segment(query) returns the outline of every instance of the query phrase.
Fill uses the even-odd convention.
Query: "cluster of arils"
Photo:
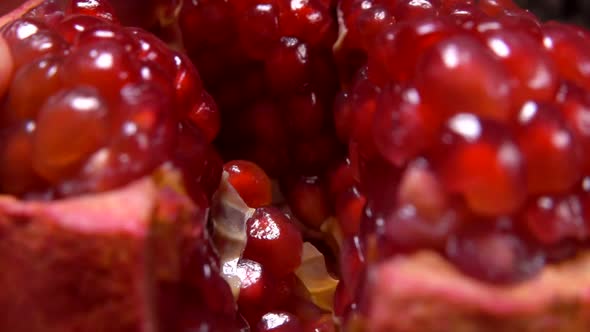
[[[2,34],[7,41],[14,59],[14,74],[2,108],[0,185],[2,192],[22,196],[48,199],[113,189],[148,174],[166,161],[174,161],[191,175],[186,177],[200,180],[190,184],[192,192],[210,196],[218,184],[214,174],[210,175],[212,163],[220,163],[218,157],[208,146],[219,130],[219,116],[215,103],[203,89],[198,73],[185,55],[171,50],[156,37],[140,29],[120,27],[106,2],[92,11],[85,10],[84,1],[73,2],[63,11],[57,2],[49,1],[3,27]]]
[[[590,160],[585,152],[590,146],[586,120],[590,107],[588,92],[590,77],[584,66],[590,63],[590,35],[582,29],[556,23],[541,24],[529,13],[506,1],[419,1],[341,2],[340,9],[344,26],[337,51],[345,64],[364,58],[346,90],[341,93],[335,112],[336,127],[340,137],[348,142],[350,156],[367,202],[360,236],[350,238],[348,245],[367,256],[361,258],[381,260],[397,253],[427,248],[439,251],[466,273],[486,281],[501,283],[517,282],[535,276],[546,263],[569,258],[587,243],[590,229],[588,204],[590,198],[587,177]],[[352,276],[349,293],[358,288],[358,278]]]
[[[183,43],[189,55],[199,69],[206,86],[220,106],[223,124],[218,145],[226,157],[253,160],[275,178],[290,174],[321,175],[340,152],[331,121],[331,104],[338,87],[337,78],[331,61],[332,47],[336,37],[337,25],[333,15],[336,2],[319,0],[301,1],[183,1],[177,21],[183,37]]]

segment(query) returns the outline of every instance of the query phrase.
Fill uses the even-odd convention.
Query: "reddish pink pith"
[[[202,88],[197,72],[184,55],[171,50],[157,38],[138,29],[119,26],[109,3],[94,1],[71,1],[63,11],[56,3],[49,2],[3,27],[2,32],[9,45],[15,62],[14,75],[2,114],[2,143],[0,154],[4,166],[0,170],[1,190],[5,193],[28,197],[57,197],[111,189],[148,174],[166,161],[173,161],[179,123],[197,128],[191,132],[184,130],[183,135],[189,135],[193,145],[206,145],[216,136],[219,126],[219,118],[214,101]],[[196,164],[186,168],[190,179],[200,178],[200,167]],[[197,163],[207,162],[208,154],[190,156]],[[200,153],[205,149],[194,149],[190,153]]]
[[[337,98],[334,117],[339,137],[348,143],[351,173],[359,183],[352,182],[336,211],[343,226],[351,224],[349,215],[356,215],[362,199],[366,199],[360,227],[360,237],[350,232],[341,252],[342,285],[338,289],[336,303],[339,312],[344,313],[363,302],[362,278],[367,265],[399,253],[427,248],[439,251],[467,274],[488,282],[513,283],[534,277],[546,263],[568,258],[587,243],[590,229],[587,220],[588,173],[589,158],[584,152],[587,145],[588,83],[589,73],[581,67],[589,60],[588,34],[581,29],[555,23],[541,24],[529,13],[518,8],[510,1],[342,1],[338,7],[347,33],[342,35],[336,48],[336,56],[346,87]]]

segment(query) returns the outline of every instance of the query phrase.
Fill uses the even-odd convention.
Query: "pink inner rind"
[[[141,331],[158,332],[157,304],[158,282],[178,282],[181,277],[181,260],[183,245],[200,235],[190,231],[196,210],[186,197],[159,189],[151,179],[145,178],[118,190],[96,195],[45,203],[25,202],[6,197],[0,198],[0,264],[3,270],[0,276],[0,306],[5,311],[0,317],[0,330],[17,332],[54,331]],[[158,217],[174,217],[174,220],[162,220]]]

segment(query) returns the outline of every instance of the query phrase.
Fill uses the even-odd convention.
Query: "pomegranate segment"
[[[171,49],[156,37],[140,29],[120,26],[108,2],[95,0],[55,1],[49,0],[23,14],[18,8],[15,15],[22,15],[1,28],[0,59],[2,76],[12,80],[0,84],[2,96],[0,134],[0,246],[1,284],[0,305],[10,311],[0,317],[0,329],[10,331],[159,331],[182,332],[203,328],[221,331],[236,331],[247,325],[240,316],[230,289],[220,274],[219,259],[209,237],[207,225],[211,198],[219,185],[222,169],[221,158],[210,144],[219,132],[219,116],[216,104],[203,88],[198,73],[186,56]],[[29,312],[35,319],[17,319],[17,312]]]
[[[366,200],[357,233],[347,231],[340,262],[344,280],[337,293],[338,309],[353,327],[357,315],[389,310],[376,293],[384,279],[367,288],[367,280],[399,256],[426,249],[438,252],[475,283],[501,289],[535,279],[547,265],[566,260],[587,247],[589,225],[586,219],[586,191],[582,190],[587,168],[585,115],[588,110],[587,61],[587,31],[562,24],[541,22],[509,1],[340,1],[338,8],[340,35],[335,47],[335,57],[344,80],[344,89],[336,99],[334,118],[339,137],[348,144],[352,173],[358,182],[359,194]],[[415,331],[415,327],[402,325],[405,318],[399,315],[381,326],[373,325],[376,331],[386,330]],[[355,211],[352,207],[339,205],[340,211]],[[458,327],[447,326],[441,331],[451,331]],[[369,15],[377,10],[381,15]]]

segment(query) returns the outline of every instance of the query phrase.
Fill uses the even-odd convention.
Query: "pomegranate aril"
[[[320,0],[309,0],[304,2],[280,1],[281,11],[281,22],[280,26],[281,34],[285,36],[293,36],[299,39],[307,41],[311,46],[331,41],[335,35],[333,34],[334,24],[330,10],[332,9]]]
[[[105,143],[108,131],[107,114],[107,105],[96,89],[84,88],[75,88],[70,90],[65,90],[50,98],[40,110],[34,133],[32,163],[35,170],[50,182],[55,183],[76,171],[87,157]]]
[[[204,136],[208,142],[212,142],[216,137],[220,129],[221,123],[219,112],[216,103],[208,93],[203,91],[198,102],[190,109],[186,115],[194,125],[202,131]]]
[[[98,17],[112,22],[118,22],[114,10],[110,4],[110,3],[104,0],[71,0],[68,5],[65,12],[66,15],[79,14]]]
[[[33,136],[34,124],[30,123],[25,123],[13,131],[7,132],[3,134],[2,143],[0,146],[0,162],[4,166],[0,168],[0,190],[5,193],[20,195],[34,189],[39,184],[43,182],[33,170],[31,158],[33,151]]]
[[[512,226],[510,220],[499,220],[491,222],[479,221],[469,228],[453,236],[449,241],[446,248],[446,253],[450,260],[467,273],[484,280],[496,283],[512,283],[528,279],[537,273],[545,264],[545,259],[541,250],[534,245],[524,240],[511,230]]]
[[[279,10],[274,1],[244,1],[238,9],[239,13],[237,17],[237,26],[240,36],[240,44],[248,56],[257,60],[261,60],[265,59],[271,49],[272,49],[279,38]]]
[[[240,160],[230,161],[224,165],[224,169],[228,174],[228,180],[229,182],[248,206],[253,208],[257,208],[270,205],[272,201],[272,185],[271,181],[265,172],[258,166],[252,162]]]
[[[513,213],[522,205],[526,196],[526,180],[525,167],[526,149],[522,152],[507,128],[492,122],[482,120],[471,114],[459,114],[449,119],[446,130],[441,134],[440,159],[440,170],[443,182],[451,192],[462,194],[472,210],[482,215],[493,216]]]
[[[324,106],[322,101],[318,99],[317,93],[312,92],[307,94],[294,96],[287,101],[283,116],[286,124],[286,129],[290,131],[292,137],[296,137],[309,138],[322,130],[326,126],[328,115],[325,111],[328,108]]]
[[[490,51],[486,50],[478,41],[469,36],[461,35],[445,39],[423,54],[416,71],[416,88],[423,94],[425,103],[433,108],[443,110],[448,114],[455,114],[465,112],[501,121],[506,121],[510,119],[512,107],[511,91],[509,75],[505,67],[496,61]]]
[[[295,216],[307,226],[318,230],[321,226],[331,214],[331,206],[325,184],[322,179],[316,176],[310,177],[302,177],[292,180],[288,179],[283,187],[290,208]]]
[[[301,261],[302,247],[302,240],[301,235],[292,220],[279,209],[272,207],[262,207],[256,209],[254,213],[247,221],[247,233],[248,237],[246,247],[243,254],[244,258],[250,259],[258,262],[273,274],[279,277],[284,276],[294,271],[299,265]]]
[[[292,37],[282,37],[265,61],[265,76],[269,82],[269,86],[278,93],[291,93],[294,91],[301,90],[310,78],[310,72],[309,63],[310,51],[308,46],[297,39]]]
[[[546,245],[554,245],[564,240],[573,239],[582,241],[587,239],[589,231],[585,218],[586,208],[583,201],[576,195],[569,195],[561,197],[542,196],[530,202],[525,210],[524,219],[529,231],[536,240]]]
[[[520,110],[519,119],[520,125],[518,133],[518,139],[520,147],[525,157],[527,166],[527,184],[528,192],[532,194],[541,194],[562,193],[572,188],[581,176],[581,162],[579,146],[574,136],[556,107],[550,104],[540,104],[533,102],[527,102]]]
[[[512,76],[515,77],[518,83],[513,89],[513,99],[516,105],[524,103],[527,100],[534,100],[539,102],[550,101],[555,97],[559,84],[559,80],[556,68],[551,59],[546,53],[542,51],[542,46],[530,36],[523,32],[506,29],[498,29],[489,31],[483,32],[483,36],[488,46],[508,69]]]
[[[376,36],[375,46],[368,50],[368,60],[370,68],[370,77],[372,81],[379,83],[386,83],[392,80],[399,82],[406,82],[413,77],[420,55],[429,49],[438,42],[447,37],[457,32],[457,28],[449,23],[445,20],[437,18],[424,18],[426,19],[416,21],[397,24],[384,30]]]
[[[569,29],[563,27],[559,24],[553,23],[548,23],[543,28],[543,45],[544,47],[555,63],[558,71],[563,78],[572,82],[586,89],[590,89],[590,46],[587,39],[583,38]]]
[[[68,43],[73,43],[77,39],[78,35],[82,33],[86,30],[92,28],[108,24],[108,21],[102,19],[97,17],[85,15],[75,15],[71,16],[67,16],[64,20],[59,23],[58,27],[58,31]]]
[[[442,1],[438,0],[415,1],[413,0],[402,0],[398,1],[392,12],[393,15],[398,21],[409,20],[424,18],[436,16],[438,13],[438,9]]]
[[[3,34],[7,41],[13,55],[16,69],[36,59],[49,54],[66,54],[68,46],[62,37],[48,28],[48,27],[41,23],[31,19],[20,19],[13,22],[3,29]]]
[[[366,198],[361,194],[357,188],[352,187],[337,196],[334,205],[340,228],[344,236],[351,236],[358,233],[360,229],[360,223],[366,201]]]
[[[84,84],[99,87],[103,93],[108,91],[108,97],[118,94],[122,87],[129,82],[137,80],[138,70],[137,65],[122,46],[114,41],[104,41],[83,45],[74,50],[71,55],[65,58],[64,63],[64,69],[62,72],[62,78],[65,84],[71,85],[78,84]]]
[[[401,166],[422,153],[433,145],[441,125],[441,114],[437,114],[429,106],[424,104],[418,91],[412,87],[398,91],[390,86],[383,89],[377,103],[377,108],[373,122],[373,138],[376,146],[383,158],[397,166]]]
[[[88,28],[81,32],[73,42],[77,47],[86,44],[90,44],[105,40],[113,41],[120,45],[122,45],[125,50],[130,53],[139,51],[139,45],[123,28],[112,25],[100,25]]]
[[[298,332],[303,330],[303,326],[297,317],[287,312],[274,311],[265,314],[257,325],[256,327],[256,331],[261,332]]]
[[[560,90],[558,98],[558,106],[566,121],[580,145],[582,151],[588,151],[590,148],[590,99],[584,90],[571,84],[564,84]],[[590,169],[590,160],[587,156],[583,155],[583,172],[587,173]]]
[[[62,65],[63,59],[59,57],[46,57],[39,60],[23,66],[16,72],[9,89],[8,99],[9,101],[9,112],[4,116],[12,121],[22,121],[35,118],[47,98],[62,88],[62,81],[59,75]],[[31,82],[35,82],[36,88],[31,90]]]

